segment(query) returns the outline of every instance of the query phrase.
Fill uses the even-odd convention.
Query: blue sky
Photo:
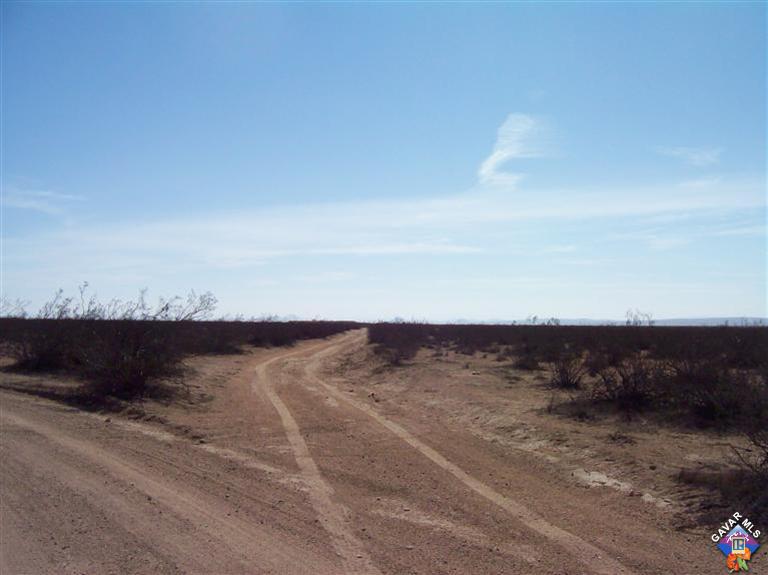
[[[132,297],[144,286],[155,296],[210,290],[220,299],[220,313],[273,314],[334,318],[515,319],[529,315],[620,319],[628,308],[639,308],[658,317],[766,315],[766,7],[765,3],[593,4],[281,4],[2,3],[3,296],[39,305],[59,286],[71,291],[87,280],[101,298]]]

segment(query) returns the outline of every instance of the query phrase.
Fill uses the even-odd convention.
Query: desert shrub
[[[739,411],[734,420],[734,427],[747,438],[752,448],[750,453],[742,455],[742,460],[746,465],[750,469],[768,485],[768,379],[765,373],[759,373],[748,382],[740,382],[742,386],[740,390],[743,398]]]
[[[74,349],[74,339],[68,336],[71,331],[66,320],[45,320],[44,325],[33,327],[21,320],[17,324],[16,337],[5,346],[8,354],[14,358],[18,367],[30,371],[54,371],[65,369],[70,362]],[[34,329],[41,326],[43,329]]]
[[[541,368],[539,361],[541,352],[536,344],[531,342],[527,337],[523,337],[522,344],[517,347],[518,354],[515,360],[514,367],[528,371],[533,371]]]
[[[85,327],[90,344],[82,347],[77,356],[79,363],[77,370],[86,380],[86,389],[93,398],[112,396],[128,399],[147,395],[149,384],[181,373],[182,350],[173,336],[172,325],[146,321],[94,322]]]
[[[658,391],[658,385],[663,377],[663,373],[660,367],[649,360],[639,355],[634,356],[623,360],[614,366],[606,366],[598,371],[596,380],[592,385],[591,393],[593,398],[599,401],[606,401],[616,406],[620,411],[633,412],[649,407],[655,399]]]
[[[64,370],[84,379],[86,396],[95,401],[110,396],[130,398],[145,395],[148,381],[170,376],[177,372],[182,356],[180,345],[184,338],[175,338],[168,326],[173,323],[185,324],[209,316],[217,302],[211,293],[198,295],[191,291],[187,298],[160,299],[155,308],[147,304],[144,291],[137,300],[124,302],[117,300],[102,304],[93,296],[87,296],[87,284],[82,284],[79,299],[64,296],[61,290],[43,305],[34,319],[16,321],[18,330],[10,348],[17,361],[16,368],[41,371]]]
[[[514,356],[513,350],[508,346],[506,346],[499,349],[499,351],[496,355],[496,361],[499,362],[506,361],[512,359]]]
[[[380,344],[374,347],[375,353],[386,360],[386,362],[394,366],[399,366],[408,360],[413,359],[416,355],[420,347],[416,341],[405,339],[395,344],[383,345]]]
[[[395,324],[379,323],[368,326],[368,342],[374,344],[374,352],[387,361],[390,365],[399,366],[404,362],[416,356],[420,347],[436,343],[436,339],[432,335],[432,327],[425,324],[411,323],[401,323]],[[443,340],[441,344],[447,344]]]
[[[541,366],[535,355],[531,354],[524,354],[517,357],[514,362],[513,365],[515,368],[528,371],[532,371],[537,370],[541,368]]]
[[[519,349],[519,354],[515,360],[513,366],[518,369],[531,371],[540,369],[540,365],[536,347],[530,343],[527,339],[525,339]]]
[[[550,383],[553,387],[561,389],[580,389],[583,377],[586,375],[586,369],[581,358],[577,355],[573,354],[564,354],[552,363],[552,370]]]
[[[739,416],[742,402],[740,390],[748,379],[748,373],[730,369],[722,359],[680,359],[669,362],[669,374],[662,395],[665,402],[690,416],[695,424],[701,427],[712,427],[723,428]]]
[[[616,366],[617,362],[612,361],[608,354],[598,351],[589,351],[585,359],[584,364],[588,374],[593,377],[597,377],[602,373],[610,370],[610,368]]]
[[[624,349],[613,340],[606,341],[598,341],[591,344],[586,350],[587,354],[584,362],[590,376],[597,377],[602,370],[618,367],[626,357],[632,355],[638,350]]]
[[[66,321],[75,316],[74,297],[65,297],[62,290],[58,290],[51,299],[42,306],[37,314],[37,318],[42,324],[43,329],[29,329],[30,325],[23,321],[23,317],[11,319],[18,331],[12,345],[7,346],[10,355],[15,358],[18,366],[31,371],[51,371],[63,369],[67,366],[75,349],[73,337],[70,337],[71,327]]]
[[[747,441],[748,448],[734,447],[738,460],[741,464],[739,468],[728,468],[721,470],[681,470],[678,479],[683,482],[716,489],[720,492],[724,504],[731,508],[748,508],[749,517],[760,523],[768,522],[768,387],[765,377],[754,373],[750,380],[740,382],[744,387],[740,389],[743,399],[740,411],[733,419],[729,430],[742,434]]]
[[[408,341],[410,346],[437,345],[443,347],[452,347],[464,353],[482,351],[494,353],[503,348],[519,350],[526,345],[535,351],[536,359],[541,362],[553,362],[564,352],[575,353],[590,352],[589,361],[604,360],[606,365],[615,366],[625,357],[644,350],[648,357],[662,361],[685,358],[697,359],[720,358],[731,368],[754,369],[764,364],[768,355],[768,329],[761,327],[663,327],[643,325],[615,326],[513,325],[434,325],[419,323],[377,323],[369,327],[369,343],[386,347],[398,347],[401,341]]]
[[[148,305],[143,291],[135,301],[113,300],[105,305],[85,295],[86,284],[80,289],[80,299],[63,297],[61,290],[42,307],[35,318],[15,317],[0,318],[0,343],[5,351],[16,359],[15,369],[43,371],[64,371],[84,380],[85,400],[98,402],[108,397],[135,398],[160,389],[158,382],[181,374],[181,361],[190,354],[239,352],[245,344],[286,345],[301,339],[327,336],[358,326],[351,322],[285,322],[205,321],[215,309],[216,299],[209,293],[198,295],[192,292],[185,298],[161,299],[155,307]]]
[[[369,343],[382,348],[380,353],[385,354],[384,348],[396,349],[395,357],[407,357],[415,347],[434,345],[470,354],[480,351],[499,354],[501,360],[508,359],[504,350],[514,350],[516,358],[525,354],[519,352],[527,347],[539,362],[555,362],[562,353],[578,354],[588,352],[586,363],[590,374],[594,376],[604,367],[615,367],[624,359],[642,351],[648,357],[661,362],[686,358],[693,361],[717,359],[734,369],[757,369],[768,360],[768,328],[755,326],[703,327],[663,327],[643,325],[613,326],[515,325],[436,325],[403,322],[399,323],[379,323],[369,326]]]

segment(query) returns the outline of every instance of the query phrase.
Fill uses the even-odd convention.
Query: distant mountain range
[[[653,319],[653,325],[658,326],[721,326],[725,325],[734,326],[759,326],[768,327],[768,318],[752,317],[707,317],[703,318],[685,318]],[[627,320],[591,319],[579,318],[563,319],[557,318],[560,325],[625,325]],[[472,324],[531,325],[531,319],[513,321],[504,320],[477,321],[462,319],[439,323]],[[540,325],[547,323],[548,318],[539,318],[536,323]]]
[[[735,317],[674,318],[653,320],[653,326],[757,326],[768,327],[768,318],[739,316]],[[406,319],[399,317],[380,321],[396,323],[417,323],[475,325],[533,325],[532,318],[514,320],[503,319],[479,320],[462,318],[445,321],[431,321],[427,319],[417,318]],[[579,318],[555,318],[560,325],[626,325],[626,320],[595,319]],[[295,321],[305,321],[318,318],[305,318],[295,315],[271,315],[253,319],[249,321],[278,321],[282,322]],[[538,317],[534,325],[546,325],[550,318]],[[360,322],[364,323],[377,323],[375,322]]]
[[[725,317],[723,318],[691,318],[669,319],[660,320],[655,322],[656,325],[679,326],[709,326],[724,325],[739,326],[743,325],[758,326],[768,326],[768,318],[750,317]]]

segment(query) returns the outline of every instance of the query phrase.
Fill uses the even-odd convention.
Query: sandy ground
[[[257,350],[241,355],[193,359],[189,398],[171,405],[147,404],[144,418],[86,413],[43,398],[4,389],[0,391],[0,574],[30,573],[371,574],[442,573],[526,573],[563,574],[723,573],[725,563],[703,528],[679,529],[679,517],[686,495],[672,487],[675,441],[691,442],[689,455],[705,452],[683,433],[654,444],[651,430],[630,429],[630,441],[608,441],[606,426],[585,426],[539,412],[547,394],[535,379],[510,381],[491,360],[422,357],[406,368],[380,369],[366,344],[363,330],[283,349]],[[24,384],[6,373],[5,387]]]

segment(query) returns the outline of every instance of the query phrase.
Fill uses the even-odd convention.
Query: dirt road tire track
[[[257,366],[254,387],[262,389],[280,416],[287,438],[290,444],[312,503],[321,524],[331,536],[334,547],[344,563],[345,574],[354,575],[380,575],[380,571],[373,565],[362,542],[357,538],[349,525],[348,514],[341,504],[333,500],[333,489],[323,477],[315,461],[312,456],[298,424],[285,403],[281,400],[269,373],[269,366],[307,351],[286,353],[272,358]],[[322,350],[328,346],[317,346]]]
[[[709,547],[672,529],[638,501],[615,499],[615,495],[584,489],[532,462],[528,454],[510,452],[426,411],[408,384],[395,402],[385,387],[372,387],[344,367],[352,356],[368,363],[364,331],[357,331],[287,349],[256,350],[238,360],[239,369],[212,387],[222,400],[200,409],[160,412],[205,435],[172,434],[173,427],[84,413],[47,400],[0,389],[0,516],[0,571],[2,575],[99,573],[255,575],[263,572],[282,575],[475,574],[624,575],[668,573],[670,562],[658,552],[658,545],[669,543],[689,558],[690,573],[716,573],[722,566],[705,555]]]
[[[552,524],[522,504],[504,496],[451,461],[438,451],[426,444],[400,425],[383,416],[370,406],[338,390],[336,386],[328,383],[318,376],[321,361],[339,350],[347,342],[340,342],[319,352],[311,359],[306,368],[307,378],[314,383],[323,387],[338,401],[351,405],[391,432],[437,466],[451,474],[468,488],[505,510],[512,517],[529,529],[541,535],[576,558],[593,573],[601,575],[634,575],[634,572],[611,557],[603,550],[575,535]]]
[[[0,420],[5,427],[9,424],[38,434],[65,450],[92,461],[105,468],[108,473],[134,486],[149,497],[197,525],[229,547],[239,551],[247,558],[258,557],[262,568],[269,572],[283,573],[287,566],[303,573],[316,573],[316,568],[296,560],[296,548],[284,541],[270,536],[266,531],[237,517],[222,517],[221,509],[197,493],[189,493],[177,484],[171,484],[147,474],[145,469],[140,469],[118,458],[106,450],[92,444],[70,437],[61,431],[38,421],[34,421],[3,411],[0,414]],[[107,501],[112,497],[108,494],[103,494],[103,500]],[[195,568],[188,563],[186,569]]]

